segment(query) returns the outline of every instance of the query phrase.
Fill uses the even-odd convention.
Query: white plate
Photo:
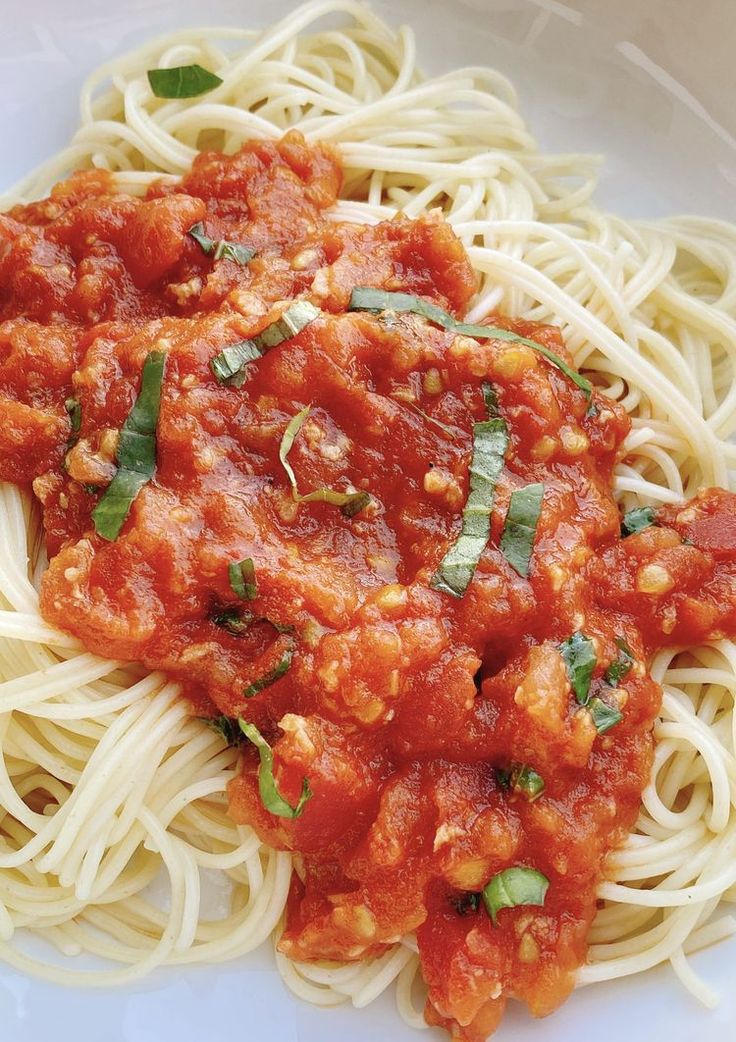
[[[409,20],[417,30],[424,67],[435,72],[462,64],[491,64],[513,78],[533,131],[548,151],[604,151],[608,157],[598,196],[599,204],[627,215],[648,216],[687,211],[736,220],[736,63],[736,2],[730,0],[477,0],[382,0],[373,6],[393,21]],[[136,986],[116,991],[82,991],[47,985],[0,966],[0,1040],[7,1042],[206,1042],[225,1036],[261,1042],[409,1042],[420,1037],[397,1018],[390,995],[365,1010],[319,1010],[295,1001],[281,985],[267,948],[250,959],[217,967],[162,970]],[[0,0],[1,190],[67,141],[75,126],[77,92],[84,76],[102,61],[161,31],[203,23],[263,25],[297,5],[293,0],[128,0],[123,4],[79,0]],[[669,970],[580,991],[551,1019],[536,1023],[519,1010],[511,1010],[495,1038],[500,1042],[613,1042],[625,1037],[628,1042],[734,1042],[736,1018],[736,941],[695,956],[694,965],[724,997],[715,1012],[704,1011],[680,987]]]

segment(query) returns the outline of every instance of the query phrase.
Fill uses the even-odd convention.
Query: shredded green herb
[[[590,700],[588,705],[594,724],[599,735],[603,735],[623,719],[623,715],[617,707],[611,705],[599,697],[595,697]]]
[[[450,898],[450,902],[460,916],[466,916],[477,913],[480,907],[482,897],[480,893],[474,892],[464,892]]]
[[[224,82],[221,78],[196,63],[191,65],[168,68],[148,70],[147,75],[152,91],[156,97],[170,99],[179,99],[195,97],[208,92]]]
[[[525,579],[528,575],[544,493],[544,484],[538,483],[528,485],[521,489],[516,490],[512,493],[499,548],[516,572]]]
[[[295,641],[290,641],[283,651],[276,665],[270,670],[245,687],[242,697],[251,698],[270,686],[287,673],[291,666],[296,647]],[[272,623],[278,630],[279,627]]]
[[[281,795],[277,787],[273,771],[273,752],[255,725],[239,718],[239,726],[246,738],[255,745],[259,753],[260,763],[258,774],[259,792],[262,803],[269,812],[280,817],[292,819],[299,817],[303,813],[305,805],[312,795],[307,777],[303,778],[302,791],[296,806],[292,807]]]
[[[256,620],[256,616],[249,612],[242,609],[237,606],[222,607],[211,616],[213,623],[233,635],[240,636],[247,632]]]
[[[356,287],[352,292],[349,309],[379,314],[384,311],[405,312],[417,314],[438,325],[453,332],[478,339],[496,339],[525,344],[535,350],[558,368],[590,398],[592,394],[592,384],[567,364],[564,360],[544,346],[533,340],[519,335],[507,329],[460,322],[443,309],[416,296],[400,292],[392,292],[366,287]]]
[[[118,470],[92,513],[92,519],[97,533],[105,539],[112,541],[116,539],[140,490],[154,475],[156,463],[156,428],[159,414],[161,393],[166,359],[165,353],[158,351],[150,351],[143,365],[141,390],[121,430],[117,453]]]
[[[236,746],[242,743],[244,739],[237,720],[227,716],[223,715],[214,718],[202,717],[199,718],[223,738],[228,745],[232,746]]]
[[[370,501],[370,495],[364,491],[347,493],[324,487],[303,495],[298,492],[298,486],[295,474],[288,460],[288,455],[301,428],[311,411],[311,405],[307,405],[291,419],[282,437],[279,450],[279,458],[289,480],[294,501],[298,503],[323,502],[340,507],[344,515],[351,518],[364,509]]]
[[[203,222],[198,222],[189,229],[187,234],[195,240],[206,255],[212,256],[215,261],[222,259],[229,259],[244,267],[256,254],[255,250],[243,244],[238,243],[223,239],[215,240],[206,235]]]
[[[611,687],[616,687],[621,680],[628,674],[634,662],[634,657],[631,650],[622,638],[616,638],[615,642],[618,649],[619,649],[617,657],[609,666],[604,674],[604,678]]]
[[[470,468],[469,492],[463,512],[460,533],[443,558],[430,583],[433,588],[457,597],[462,597],[473,577],[479,560],[490,534],[491,516],[496,484],[504,466],[504,459],[509,443],[508,429],[502,417],[494,417],[473,425],[473,447]],[[489,385],[483,385],[483,397],[489,412],[498,407]]]
[[[258,593],[254,562],[251,557],[237,562],[231,562],[228,567],[228,575],[231,588],[237,597],[244,600],[252,600],[256,598]]]
[[[543,906],[549,884],[547,877],[537,870],[523,866],[515,866],[504,870],[495,875],[482,891],[484,905],[494,925],[496,925],[498,912],[502,909],[528,905]]]
[[[220,383],[240,387],[246,381],[248,364],[263,356],[267,351],[294,337],[319,316],[321,312],[307,301],[300,300],[290,305],[278,320],[270,324],[259,334],[251,338],[226,347],[211,360],[210,366],[214,376]]]
[[[592,640],[580,632],[576,632],[558,647],[566,667],[569,678],[578,703],[584,705],[588,703],[592,676],[597,664],[597,658]]]
[[[65,400],[65,408],[69,417],[70,421],[72,435],[78,434],[81,426],[81,405],[77,398],[71,397]]]
[[[656,511],[650,506],[644,506],[631,509],[624,514],[621,525],[621,536],[625,537],[642,531],[656,523]]]

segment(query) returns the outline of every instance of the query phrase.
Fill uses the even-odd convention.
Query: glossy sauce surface
[[[0,478],[32,485],[42,507],[51,563],[41,591],[44,616],[104,656],[138,660],[178,678],[196,713],[253,720],[274,748],[278,788],[293,805],[307,776],[313,794],[300,817],[290,820],[268,814],[258,795],[256,750],[245,743],[241,774],[230,788],[231,813],[271,843],[298,853],[282,950],[297,959],[358,959],[377,953],[414,930],[430,992],[427,1017],[472,1042],[493,1031],[510,996],[542,1016],[566,998],[584,956],[603,857],[632,827],[652,758],[651,726],[662,694],[644,667],[653,648],[736,633],[736,515],[734,496],[716,489],[658,515],[657,525],[622,540],[611,475],[630,424],[623,410],[596,391],[591,399],[529,345],[454,335],[414,315],[345,312],[354,286],[416,293],[462,317],[476,282],[461,245],[437,215],[364,227],[340,224],[328,215],[342,182],[338,158],[291,133],[278,144],[253,143],[231,158],[205,152],[180,184],[156,187],[144,201],[116,194],[104,173],[77,174],[45,200],[0,216]],[[468,490],[473,424],[486,418],[481,383],[492,382],[511,441],[493,505],[491,537],[465,595],[459,599],[430,587],[432,575],[457,534]],[[143,362],[151,349],[167,352],[154,477],[140,492],[118,539],[108,543],[94,532],[90,513],[115,472],[118,433],[138,393]],[[261,332],[301,295],[323,312],[299,334],[251,364],[241,389],[217,383],[209,363],[222,348]],[[497,548],[511,493],[532,481],[545,485],[529,579],[520,577]],[[534,866],[550,880],[544,906],[503,909],[496,924],[466,898],[508,866]],[[578,704],[558,645],[577,631],[592,639],[597,662],[590,692],[622,712],[621,723],[599,736],[588,707]],[[289,454],[301,490],[368,491],[371,504],[351,519],[329,503],[296,504],[278,454],[290,418],[312,406]],[[223,608],[241,606],[229,583],[228,564],[247,558],[255,563],[259,597],[246,605],[257,619],[239,636],[214,621]],[[187,231],[201,221],[212,239],[226,238],[257,250],[247,266],[206,256]],[[505,784],[503,772],[525,763],[544,778],[544,793],[534,801]],[[556,329],[495,320],[569,359]],[[250,699],[242,692],[275,666],[288,646],[297,648],[287,674]],[[603,676],[619,653],[619,640],[630,648],[635,664],[615,688]],[[81,425],[75,443],[64,403],[71,396],[81,404]]]

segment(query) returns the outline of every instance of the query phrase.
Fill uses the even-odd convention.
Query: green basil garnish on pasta
[[[450,898],[450,902],[460,916],[466,916],[477,913],[480,907],[482,897],[480,893],[468,891]]]
[[[481,892],[485,907],[494,925],[496,925],[498,912],[502,909],[523,906],[543,906],[549,884],[547,877],[537,870],[523,866],[514,866],[497,873]]]
[[[206,235],[203,222],[198,222],[189,229],[187,234],[197,242],[205,254],[212,256],[214,260],[227,259],[234,261],[243,267],[255,256],[256,251],[247,246],[227,240],[214,240]]]
[[[539,483],[528,485],[521,489],[515,490],[512,494],[501,538],[500,549],[510,564],[521,577],[526,578],[528,575],[544,493],[544,484]]]
[[[589,696],[592,676],[597,664],[597,658],[592,640],[580,632],[576,632],[560,645],[559,649],[566,667],[569,678],[578,703],[582,705],[587,704]]]
[[[528,798],[529,802],[533,802],[543,793],[545,786],[544,780],[541,775],[528,765],[518,765],[512,769],[510,779],[510,788],[522,794]]]
[[[251,557],[237,562],[231,562],[228,567],[228,575],[231,588],[237,597],[244,600],[252,600],[256,598],[258,593],[254,562]]]
[[[292,819],[299,817],[303,812],[305,805],[312,795],[307,777],[303,779],[301,794],[296,806],[292,807],[281,795],[276,784],[273,771],[273,752],[255,725],[239,718],[239,726],[245,736],[258,750],[260,761],[258,773],[259,794],[264,807],[271,813],[280,817]]]
[[[282,437],[279,450],[279,459],[288,477],[294,501],[298,503],[323,502],[340,507],[345,516],[352,517],[364,509],[370,501],[370,495],[364,491],[351,493],[341,492],[325,487],[313,491],[307,494],[300,494],[295,474],[288,460],[288,455],[303,424],[311,411],[311,405],[305,407],[291,419]]]
[[[236,606],[222,608],[214,613],[211,617],[214,624],[230,633],[232,635],[241,636],[248,631],[256,620],[256,616]]]
[[[197,63],[191,65],[168,68],[147,70],[147,76],[153,93],[157,98],[172,99],[181,99],[195,97],[208,92],[222,84],[223,80]]]
[[[502,328],[460,322],[443,309],[416,296],[407,293],[386,291],[367,287],[356,287],[352,292],[348,310],[365,311],[377,314],[387,311],[414,313],[452,332],[478,339],[495,339],[519,343],[531,347],[554,365],[590,398],[592,391],[591,383],[556,354],[538,342]]]
[[[151,351],[146,357],[142,372],[141,390],[121,430],[117,453],[118,470],[92,513],[92,518],[96,531],[102,538],[111,541],[116,539],[140,490],[154,475],[156,463],[156,428],[159,414],[161,393],[166,359],[165,352]]]
[[[298,301],[293,304],[276,320],[255,336],[224,348],[210,362],[211,369],[218,382],[238,387],[242,386],[247,376],[247,365],[263,356],[267,351],[294,337],[322,313],[307,301]]]
[[[251,698],[272,685],[289,671],[297,645],[293,640],[288,643],[275,666],[260,677],[246,686],[243,692],[243,698]],[[286,631],[271,623],[282,632]],[[265,619],[260,621],[271,621]]]
[[[599,697],[595,697],[590,700],[588,706],[594,724],[599,735],[603,735],[623,719],[623,715],[617,707],[611,705]]]
[[[238,725],[237,719],[223,715],[214,718],[202,717],[199,718],[224,739],[227,744],[231,746],[236,746],[242,744],[244,740],[244,736]]]
[[[650,506],[632,508],[623,515],[621,526],[621,536],[625,537],[642,531],[656,523],[656,511]]]
[[[251,340],[244,340],[228,346],[221,350],[210,362],[210,367],[214,376],[220,383],[237,387],[241,387],[247,376],[246,366],[250,362],[262,357],[262,352]]]
[[[616,638],[615,642],[618,649],[618,653],[617,658],[609,665],[603,677],[610,686],[616,687],[620,681],[629,673],[634,661],[633,653],[622,638]]]
[[[469,492],[462,515],[461,531],[454,543],[448,549],[430,583],[433,588],[459,598],[463,595],[472,579],[481,555],[490,535],[491,515],[496,485],[503,468],[505,455],[509,444],[508,430],[505,421],[497,417],[473,425],[473,447],[470,467]]]
[[[65,408],[70,420],[72,434],[77,434],[81,426],[81,405],[77,398],[71,397],[66,399],[65,404]]]

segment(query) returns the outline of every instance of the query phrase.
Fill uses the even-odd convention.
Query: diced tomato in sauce
[[[462,317],[477,284],[461,244],[437,214],[367,226],[340,224],[329,211],[342,185],[338,156],[291,133],[278,143],[252,143],[233,156],[203,153],[180,183],[154,186],[143,200],[116,193],[106,173],[78,173],[42,201],[0,215],[0,478],[32,485],[42,505],[51,564],[42,584],[42,612],[50,622],[77,635],[94,652],[168,670],[198,711],[254,721],[274,748],[278,786],[293,805],[307,776],[313,796],[296,820],[273,817],[259,801],[256,750],[244,747],[241,772],[230,788],[231,814],[275,846],[298,852],[303,870],[293,884],[282,950],[293,958],[352,960],[377,954],[415,930],[429,993],[427,1019],[472,1042],[494,1030],[511,995],[542,1016],[565,1000],[584,957],[604,857],[632,828],[652,759],[651,728],[662,694],[644,666],[654,648],[736,633],[736,500],[724,490],[704,490],[691,503],[660,510],[655,526],[622,541],[611,476],[630,422],[621,408],[595,392],[592,403],[558,368],[524,344],[457,336],[413,315],[346,313],[354,286],[418,293]],[[491,537],[464,597],[452,598],[429,583],[457,531],[468,488],[473,423],[486,418],[481,382],[492,381],[512,439],[493,508]],[[118,433],[140,388],[141,365],[153,348],[168,354],[158,427],[156,475],[139,494],[117,541],[106,542],[95,533],[90,513],[115,471]],[[261,332],[297,296],[319,306],[322,315],[297,335],[252,364],[240,389],[217,383],[209,363],[222,348]],[[532,481],[546,486],[529,579],[517,575],[497,547],[512,490]],[[590,690],[621,710],[622,721],[602,736],[573,694],[558,645],[578,630],[593,640],[598,663]],[[511,865],[535,867],[550,880],[544,906],[503,909],[495,926],[483,908],[462,902]],[[278,453],[289,419],[309,404],[312,408],[289,454],[300,488],[369,492],[370,505],[351,519],[330,503],[295,503]],[[247,607],[296,636],[259,621],[236,636],[215,623],[216,612],[236,604],[227,565],[246,558],[255,562],[259,597]],[[241,243],[257,251],[248,265],[207,256],[187,231],[201,221],[209,237]],[[502,772],[526,763],[544,778],[544,793],[533,802],[504,784]],[[497,317],[495,321],[570,359],[556,329]],[[252,699],[242,694],[297,639],[291,670]],[[614,689],[603,678],[624,640],[635,664]],[[82,425],[73,439],[65,400],[79,401]]]

